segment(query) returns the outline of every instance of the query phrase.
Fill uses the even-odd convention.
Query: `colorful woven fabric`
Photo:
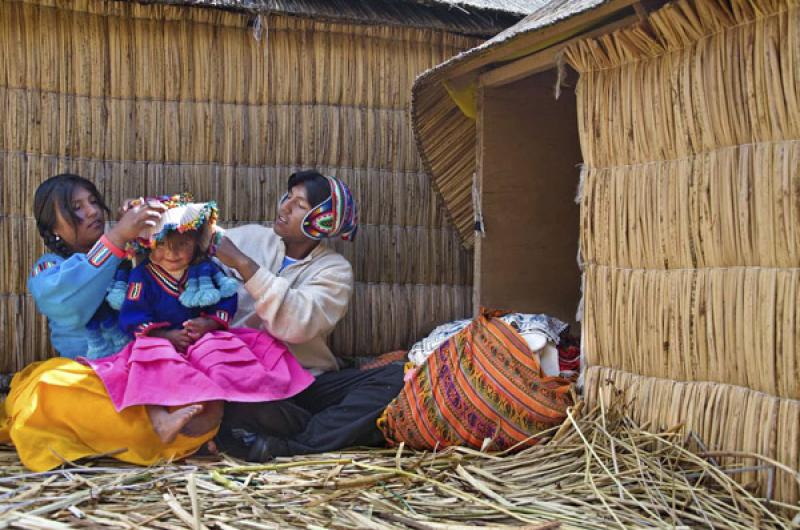
[[[318,240],[326,238],[333,238],[339,236],[344,240],[350,241],[355,237],[358,223],[356,205],[349,188],[340,179],[333,177],[326,177],[330,185],[331,195],[326,200],[312,208],[304,217],[301,228],[305,235],[312,239]]]
[[[467,446],[478,449],[484,447],[488,450],[502,451],[513,447],[518,450],[538,443],[534,435],[562,422],[572,401],[570,381],[559,377],[543,377],[539,364],[520,335],[508,324],[497,318],[498,314],[485,311],[466,328],[443,343],[409,379],[398,397],[389,405],[378,423],[388,442],[393,445],[404,442],[406,446],[422,451],[454,445]]]

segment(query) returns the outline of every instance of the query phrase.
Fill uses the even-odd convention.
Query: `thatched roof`
[[[536,10],[545,0],[347,0],[137,0],[143,3],[153,3],[197,6],[249,12],[261,14],[278,13],[368,24],[385,24],[446,30],[473,36],[489,37],[514,24],[521,17]]]
[[[476,8],[483,10],[490,10],[527,15],[534,12],[539,9],[544,5],[548,3],[548,0],[407,0],[421,4],[457,7],[467,10],[473,10]]]
[[[502,64],[553,46],[618,16],[620,11],[634,3],[629,0],[545,0],[538,3],[526,18],[478,46],[459,54],[419,76],[413,86],[412,120],[416,141],[426,169],[431,175],[433,184],[443,196],[450,218],[458,229],[465,246],[472,247],[474,217],[471,192],[472,178],[475,168],[475,122],[473,117],[468,117],[451,96],[451,92],[463,91],[468,99],[474,92],[479,74],[491,65]]]

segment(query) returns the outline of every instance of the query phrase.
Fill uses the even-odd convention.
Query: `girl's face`
[[[163,239],[150,253],[150,261],[161,267],[174,276],[180,276],[188,267],[194,259],[197,247],[196,232],[188,232],[184,233],[172,232]]]
[[[78,252],[87,253],[103,234],[105,227],[105,218],[104,211],[97,199],[90,191],[85,188],[78,186],[73,193],[71,201],[65,207],[71,209],[77,218],[74,227],[56,207],[56,222],[53,228],[53,232],[58,235],[73,249]]]

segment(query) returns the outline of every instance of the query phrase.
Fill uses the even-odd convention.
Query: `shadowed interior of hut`
[[[580,297],[580,270],[578,264],[579,208],[575,201],[579,180],[581,155],[577,126],[574,79],[567,79],[558,100],[554,96],[557,72],[553,69],[498,87],[483,87],[479,96],[477,167],[477,188],[480,192],[480,210],[484,233],[475,242],[475,305],[531,313],[546,313],[570,323],[572,334],[577,336],[580,331],[575,319]]]

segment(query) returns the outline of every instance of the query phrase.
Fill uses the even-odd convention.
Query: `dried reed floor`
[[[582,412],[579,406],[561,427],[543,434],[548,442],[513,455],[488,454],[458,447],[434,453],[393,449],[349,451],[276,460],[268,464],[248,465],[225,458],[196,458],[152,468],[131,467],[107,458],[86,461],[43,473],[30,473],[21,466],[12,447],[0,448],[0,527],[36,528],[217,528],[221,529],[336,528],[404,529],[523,528],[527,529],[652,527],[789,528],[800,522],[800,507],[767,503],[731,479],[743,469],[720,465],[713,457],[701,454],[698,440],[678,435],[676,430],[659,433],[649,432],[634,424],[619,406]],[[789,472],[776,467],[774,473]]]

